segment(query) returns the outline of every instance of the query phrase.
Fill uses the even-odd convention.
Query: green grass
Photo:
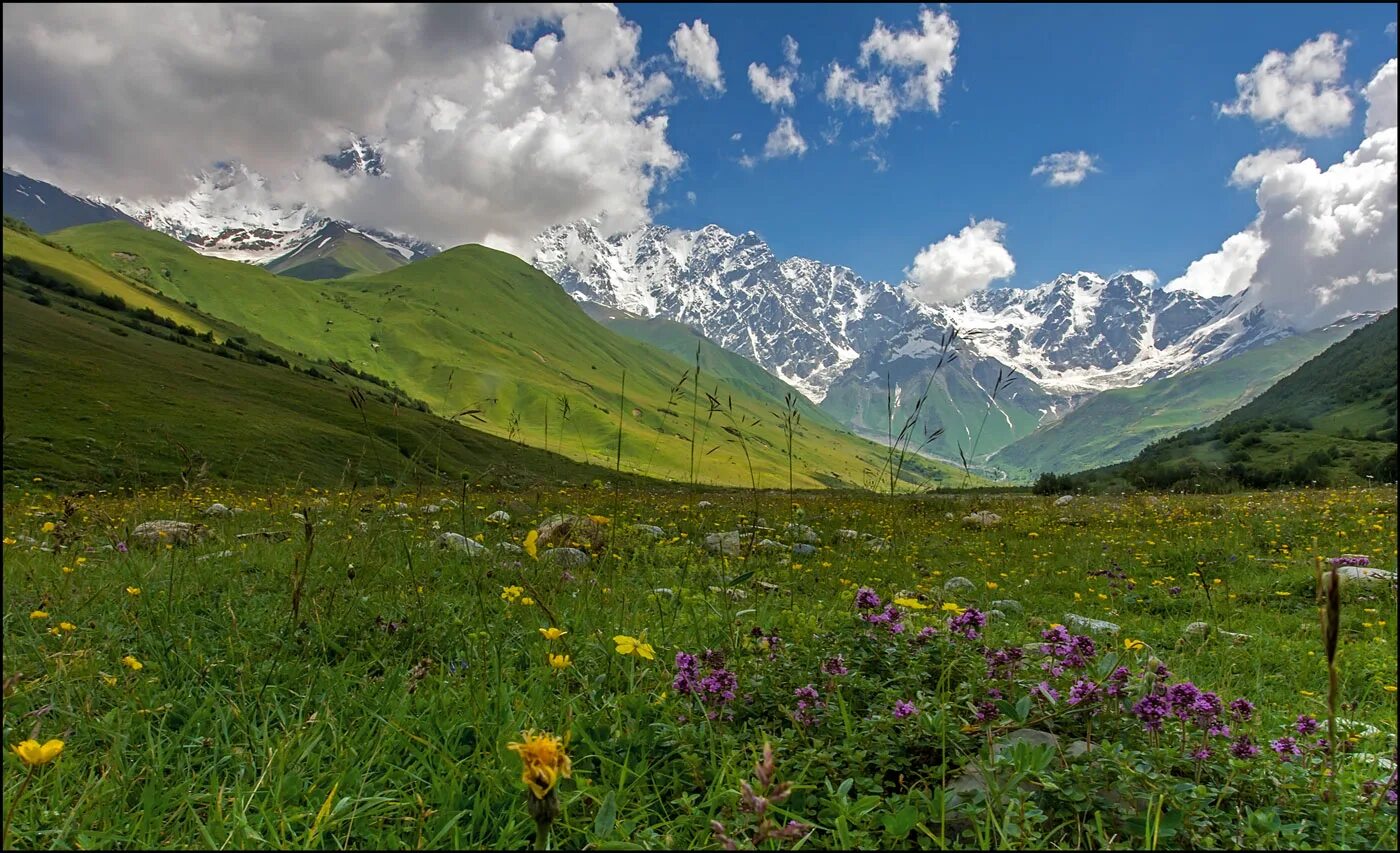
[[[710,821],[748,838],[738,796],[766,741],[777,753],[777,779],[795,786],[775,815],[807,825],[800,848],[1207,849],[1395,847],[1395,812],[1362,786],[1387,774],[1362,755],[1391,756],[1395,744],[1396,599],[1389,589],[1344,599],[1340,627],[1340,698],[1346,718],[1378,728],[1349,742],[1328,780],[1318,751],[1281,763],[1266,742],[1290,734],[1300,713],[1326,720],[1327,673],[1313,598],[1312,554],[1364,553],[1393,570],[1397,550],[1394,493],[1383,489],[1079,500],[1066,509],[1030,496],[953,496],[894,500],[835,490],[799,495],[801,518],[822,536],[817,554],[720,560],[697,546],[704,533],[732,528],[752,506],[746,496],[701,493],[716,505],[700,511],[689,494],[658,489],[472,492],[456,507],[457,492],[164,489],[66,498],[37,486],[5,489],[4,602],[5,741],[63,739],[63,755],[27,780],[17,757],[7,754],[3,796],[14,848],[104,848],[524,849],[535,836],[511,743],[530,727],[568,736],[574,772],[559,785],[560,817],[549,832],[552,849],[717,848]],[[1154,738],[1128,713],[1106,707],[1096,716],[1030,699],[1027,690],[1046,679],[1066,696],[1076,671],[1056,678],[1039,669],[1039,632],[1069,612],[1119,623],[1121,634],[1097,639],[1094,673],[1164,661],[1176,680],[1256,703],[1257,720],[1232,726],[1264,747],[1257,759],[1231,759],[1218,738],[1210,760],[1193,759],[1174,719]],[[427,547],[442,529],[516,544],[544,517],[559,510],[608,515],[608,542],[590,565],[567,574],[526,557],[484,563]],[[1083,758],[1036,750],[1005,755],[986,776],[1005,781],[1006,794],[950,802],[950,784],[966,767],[988,762],[987,740],[1024,725],[1055,731],[1061,748],[1088,735],[1096,748]],[[736,701],[716,719],[674,686],[676,652],[721,651],[738,681]],[[140,520],[191,517],[210,523],[214,539],[192,548],[111,550]],[[982,646],[1032,649],[990,722],[978,725],[972,708],[988,694]],[[1018,599],[1026,613],[989,623],[977,641],[953,637],[942,602],[987,609],[995,599]],[[928,610],[899,605],[904,634],[859,620],[852,598],[862,584],[885,598],[922,597]],[[1184,626],[1197,620],[1254,637],[1246,644],[1180,642]],[[823,702],[815,726],[794,720],[795,690],[811,683]],[[612,636],[646,636],[656,659],[618,655]],[[836,535],[844,527],[891,538],[880,553]],[[777,523],[789,516],[787,495],[762,495],[758,511]],[[1000,526],[971,530],[957,520],[972,508],[1000,513]],[[199,514],[215,500],[247,511],[224,520]],[[664,526],[660,541],[630,535],[633,521]],[[259,529],[287,531],[287,542],[236,538]],[[821,663],[840,652],[850,673],[828,677]],[[892,716],[895,701],[910,701],[919,711],[904,721]],[[297,573],[305,575],[296,619],[289,602]],[[538,631],[552,623],[569,633],[551,644]],[[546,652],[570,655],[568,669],[551,670]],[[971,592],[944,592],[952,576],[968,578]],[[505,527],[484,521],[497,508],[514,515]],[[921,626],[940,628],[926,645],[915,641]],[[416,509],[430,500],[448,507],[433,515]],[[1147,687],[1133,675],[1129,703]],[[1117,566],[1124,580],[1090,574]]]
[[[1209,424],[1249,402],[1313,357],[1354,330],[1355,326],[1338,326],[1303,333],[1208,366],[1132,388],[1114,389],[1096,395],[1057,421],[1041,428],[995,453],[990,461],[1023,479],[1042,472],[1073,472],[1129,459],[1150,444],[1189,429]]]
[[[339,278],[359,274],[372,274],[395,269],[405,263],[402,255],[361,234],[346,231],[333,235],[331,239],[272,260],[264,266],[270,271],[285,276],[307,280]]]
[[[306,357],[341,361],[390,381],[443,415],[474,408],[485,421],[476,427],[583,461],[606,464],[615,460],[621,403],[624,469],[641,475],[688,481],[694,445],[697,466],[712,483],[750,485],[750,465],[760,487],[787,485],[783,436],[771,414],[782,402],[760,388],[733,389],[702,360],[699,389],[679,383],[694,364],[598,326],[550,279],[514,257],[478,246],[463,246],[380,275],[301,283],[246,265],[203,257],[168,237],[121,224],[104,224],[59,231],[53,239],[200,309]],[[863,485],[883,462],[879,447],[815,418],[803,424],[795,446],[796,486]],[[950,466],[928,463],[915,477],[961,478]],[[708,414],[704,392],[713,393],[727,412]],[[692,404],[698,407],[698,425],[691,443]],[[626,371],[626,401],[621,401]]]

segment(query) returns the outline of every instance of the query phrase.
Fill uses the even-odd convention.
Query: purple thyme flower
[[[1229,704],[1229,709],[1232,719],[1237,722],[1247,722],[1252,719],[1256,709],[1253,703],[1244,698],[1240,698],[1233,701]]]
[[[798,698],[797,708],[793,715],[795,720],[801,725],[810,727],[817,724],[819,720],[815,712],[825,707],[825,703],[820,700],[819,693],[811,683],[804,687],[795,689],[794,696]]]
[[[1319,722],[1314,718],[1306,714],[1297,716],[1295,727],[1298,733],[1305,736],[1315,733],[1319,730]]]
[[[1171,586],[1167,591],[1170,596],[1175,597],[1179,596],[1182,592],[1182,588],[1179,586]]]
[[[701,655],[701,662],[707,667],[712,669],[723,668],[726,662],[726,658],[723,651],[710,649],[707,648]]]
[[[843,656],[838,654],[834,657],[826,659],[821,666],[822,672],[829,676],[843,676],[849,673],[844,661]]]
[[[952,617],[948,624],[951,632],[969,639],[976,639],[980,636],[978,630],[986,625],[986,616],[975,608],[969,607],[963,612]]]
[[[738,685],[737,676],[726,669],[720,668],[713,670],[701,680],[699,684],[704,701],[709,704],[722,705],[732,701],[735,697]]]
[[[1112,697],[1117,697],[1123,695],[1126,691],[1126,686],[1131,674],[1127,667],[1119,666],[1110,675],[1107,680],[1106,694]]]
[[[675,660],[677,672],[672,685],[677,692],[683,694],[690,694],[698,692],[698,685],[699,679],[697,662],[695,656],[682,651],[677,653]]]
[[[1279,758],[1284,761],[1289,761],[1291,756],[1298,756],[1302,754],[1301,750],[1298,746],[1296,740],[1292,737],[1282,737],[1270,743],[1271,748],[1275,751]]]
[[[998,715],[998,708],[992,701],[983,701],[976,704],[974,711],[974,719],[980,723],[995,719]]]
[[[1327,562],[1334,567],[1352,566],[1359,567],[1367,567],[1371,564],[1367,555],[1345,554],[1337,557],[1327,558]]]
[[[1024,657],[1024,651],[1016,646],[997,649],[984,649],[983,654],[987,664],[987,679],[1000,679],[1009,681],[1013,679]]]
[[[128,553],[128,547],[124,541],[119,541],[116,545],[116,550],[120,553],[124,554]]]
[[[1202,747],[1192,752],[1192,758],[1197,761],[1202,762],[1209,760],[1213,754],[1211,750],[1207,747]]]
[[[1068,705],[1078,705],[1084,703],[1090,703],[1098,701],[1099,685],[1087,679],[1079,679],[1071,687],[1068,701]]]
[[[880,608],[882,604],[880,597],[876,594],[874,590],[867,587],[862,587],[856,592],[855,603],[858,608],[864,610],[871,610]]]
[[[1260,751],[1247,735],[1240,735],[1230,744],[1230,752],[1234,757],[1247,760],[1256,757]]]
[[[914,642],[919,645],[927,644],[937,633],[937,630],[931,626],[924,626],[914,638]]]
[[[1048,702],[1052,704],[1057,703],[1062,695],[1045,680],[1029,690],[1031,695]]]
[[[1160,731],[1163,720],[1170,714],[1170,707],[1166,699],[1162,694],[1153,692],[1144,697],[1134,704],[1132,711],[1143,724],[1145,729],[1150,732]]]
[[[904,700],[897,700],[894,706],[893,715],[896,719],[903,719],[916,714],[918,710],[915,705]]]

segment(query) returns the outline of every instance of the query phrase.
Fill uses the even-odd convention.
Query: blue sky
[[[668,139],[686,158],[685,168],[654,198],[658,223],[689,228],[715,222],[733,231],[756,230],[780,256],[797,255],[848,265],[864,276],[899,281],[919,249],[985,217],[1006,222],[1004,241],[1018,268],[1002,285],[1031,286],[1064,271],[1153,268],[1165,283],[1248,224],[1258,211],[1251,191],[1226,184],[1239,158],[1269,147],[1298,147],[1325,167],[1359,142],[1365,110],[1360,98],[1349,128],[1313,139],[1242,116],[1218,116],[1216,106],[1236,99],[1235,75],[1253,69],[1270,49],[1287,52],[1327,31],[1349,41],[1343,82],[1360,89],[1396,50],[1393,5],[1151,6],[950,6],[959,30],[955,69],[944,88],[941,112],[905,110],[879,135],[867,117],[821,98],[829,63],[857,66],[859,48],[878,17],[893,30],[916,28],[920,7],[904,5],[724,6],[622,4],[622,14],[642,27],[641,55],[669,57],[668,40],[678,25],[701,18],[717,42],[726,92],[706,97],[696,82],[672,71],[677,101],[669,107]],[[745,70],[751,61],[779,67],[785,34],[800,43],[801,74],[791,115],[809,147],[803,156],[740,165],[741,154],[757,155],[779,116],[754,96]],[[1079,149],[1097,156],[1100,170],[1076,186],[1049,187],[1029,173],[1043,155]],[[842,125],[833,145],[821,139],[833,119]],[[887,164],[878,171],[871,151]]]

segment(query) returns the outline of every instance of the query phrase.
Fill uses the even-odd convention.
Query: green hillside
[[[680,382],[693,368],[691,362],[607,330],[590,319],[553,281],[515,257],[478,246],[463,246],[388,272],[333,281],[299,282],[255,267],[202,256],[171,238],[117,222],[58,231],[52,238],[87,257],[308,358],[329,359],[388,380],[443,414],[475,409],[481,429],[585,461],[614,463],[623,375],[626,370],[626,400],[622,408],[623,470],[678,480],[689,478],[693,385]],[[761,487],[786,485],[785,441],[772,412],[782,409],[782,400],[752,388],[732,387],[702,355],[694,457],[700,482],[748,485],[750,460]],[[862,485],[880,465],[880,448],[824,423],[804,420],[795,439],[796,485]],[[714,394],[723,410],[711,412],[704,393]]]
[[[992,457],[991,463],[1021,478],[1044,471],[1063,472],[1077,471],[1130,459],[1149,444],[1189,429],[1212,423],[1258,396],[1285,376],[1356,328],[1356,324],[1339,324],[1289,338],[1186,373],[1149,382],[1134,388],[1113,389],[1096,395],[1060,419],[1007,446]]]
[[[377,273],[394,269],[405,264],[405,260],[401,254],[380,244],[360,233],[349,231],[338,225],[331,225],[335,233],[329,234],[312,245],[304,246],[268,262],[264,268],[277,274],[307,280],[340,278],[352,275]]]
[[[280,365],[244,360],[247,356],[193,336],[182,336],[80,297],[38,289],[6,274],[3,293],[4,478],[7,483],[27,483],[37,475],[49,483],[98,488],[169,482],[200,475],[252,485],[362,485],[369,482],[457,482],[464,473],[472,478],[519,483],[567,480],[584,482],[613,473],[466,428],[405,405],[396,405],[392,394],[341,377],[317,379]],[[351,405],[350,392],[362,388],[362,407]]]
[[[1280,485],[1339,485],[1364,482],[1367,477],[1392,482],[1396,480],[1397,348],[1396,310],[1357,330],[1308,361],[1251,402],[1215,423],[1153,444],[1129,462],[1089,471],[1072,479],[1078,485],[1090,488],[1116,484],[1172,488],[1265,487]]]

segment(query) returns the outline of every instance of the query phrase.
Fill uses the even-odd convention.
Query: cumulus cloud
[[[748,67],[748,77],[755,96],[762,102],[773,107],[792,106],[796,103],[792,88],[796,76],[787,69],[781,69],[776,73],[772,73],[764,63],[751,63]]]
[[[1231,236],[1222,245],[1220,250],[1206,255],[1190,264],[1184,274],[1165,285],[1164,291],[1189,290],[1205,296],[1232,295],[1241,292],[1250,286],[1266,244],[1256,231],[1252,229]]]
[[[1250,187],[1255,185],[1265,176],[1281,166],[1297,162],[1302,159],[1303,151],[1293,148],[1280,148],[1278,149],[1267,149],[1240,159],[1235,166],[1229,180],[1230,185],[1238,187]]]
[[[785,64],[794,68],[800,65],[799,50],[799,45],[795,38],[790,35],[785,35],[782,42]]]
[[[668,118],[659,107],[671,84],[664,74],[645,70],[637,48],[641,30],[608,6],[347,6],[331,16],[315,6],[166,6],[159,15],[135,6],[109,5],[86,7],[5,4],[3,11],[3,143],[5,164],[82,192],[131,197],[169,197],[189,190],[188,177],[216,161],[240,161],[268,177],[268,187],[362,224],[402,231],[448,245],[476,240],[516,250],[551,223],[601,215],[609,228],[631,228],[648,220],[650,196],[684,161],[667,139]],[[383,140],[386,175],[348,179],[319,161],[320,155],[338,150],[351,132]]]
[[[1366,134],[1371,134],[1388,127],[1394,127],[1397,123],[1397,60],[1392,58],[1382,68],[1362,92],[1368,103],[1365,125]]]
[[[1301,328],[1311,328],[1355,312],[1385,310],[1395,306],[1397,281],[1397,132],[1393,110],[1388,114],[1377,112],[1373,132],[1353,150],[1325,169],[1312,159],[1280,163],[1258,177],[1256,200],[1260,212],[1249,229],[1228,239],[1221,250],[1197,261],[1169,289],[1184,287],[1201,292],[1236,292],[1248,281],[1251,301],[1282,314]],[[1394,69],[1388,64],[1365,89],[1380,98]]]
[[[918,29],[891,30],[878,18],[871,33],[861,44],[859,64],[869,77],[864,79],[853,70],[835,62],[830,67],[824,89],[825,98],[865,112],[877,126],[889,125],[901,110],[926,108],[935,113],[940,111],[944,84],[954,71],[956,47],[959,35],[957,24],[946,10],[935,11],[925,8],[920,11]]]
[[[1158,284],[1159,278],[1156,272],[1150,269],[1140,269],[1138,270],[1129,270],[1122,273],[1133,277],[1150,287]]]
[[[771,159],[804,155],[808,147],[806,142],[797,130],[794,122],[791,117],[783,116],[768,137],[765,144],[764,155],[765,159]]]
[[[1296,134],[1313,137],[1326,135],[1349,126],[1353,104],[1342,80],[1349,43],[1332,33],[1324,33],[1315,39],[1306,42],[1291,54],[1271,50],[1253,70],[1235,76],[1238,96],[1235,102],[1218,107],[1223,115],[1247,115],[1260,123],[1282,123]]]
[[[1010,277],[1015,271],[1015,262],[1003,243],[1005,224],[992,218],[971,223],[960,231],[926,247],[917,254],[911,267],[905,270],[909,283],[910,295],[928,305],[956,303],[974,291],[985,288],[993,281]]]
[[[1091,173],[1100,171],[1096,164],[1097,157],[1084,151],[1067,151],[1045,155],[1031,171],[1031,176],[1047,175],[1047,185],[1052,187],[1063,186],[1073,186],[1080,183]]]
[[[706,24],[698,18],[690,25],[682,23],[672,35],[669,44],[675,59],[683,65],[686,74],[697,81],[704,88],[720,94],[724,91],[723,75],[719,62],[719,46]]]

